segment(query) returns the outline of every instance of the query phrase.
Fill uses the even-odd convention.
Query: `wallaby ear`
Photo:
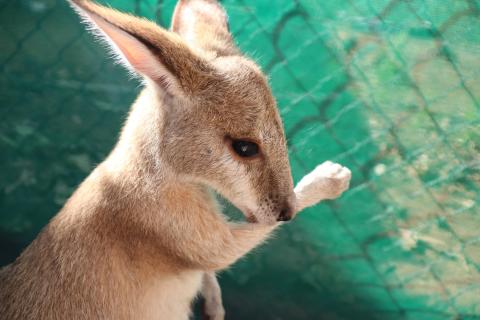
[[[172,20],[171,30],[179,34],[190,44],[207,52],[215,54],[217,56],[225,56],[238,55],[239,51],[234,42],[229,30],[228,21],[228,16],[220,4],[215,0],[179,0],[175,9]]]
[[[73,7],[85,20],[90,26],[93,32],[97,34],[106,41],[127,68],[152,80],[172,94],[185,93],[189,94],[201,89],[202,85],[208,85],[212,70],[206,61],[189,47],[179,36],[162,28],[147,20],[119,12],[113,9],[104,7],[88,0],[69,0]]]

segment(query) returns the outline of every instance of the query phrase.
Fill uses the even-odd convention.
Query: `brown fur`
[[[292,216],[296,205],[282,124],[266,79],[253,62],[237,54],[229,33],[223,10],[214,1],[204,0],[211,10],[199,10],[202,0],[181,1],[175,12],[173,29],[177,34],[165,30],[148,21],[114,11],[85,0],[75,0],[74,6],[114,47],[127,65],[145,78],[145,87],[133,106],[118,143],[107,159],[94,170],[75,192],[62,209],[14,263],[0,270],[0,319],[187,319],[190,313],[190,303],[201,286],[204,273],[226,268],[263,241],[274,228],[280,211],[285,210]],[[223,217],[212,193],[212,189],[222,194],[243,211],[248,218],[260,223],[229,223]],[[325,198],[323,189],[345,190],[345,175],[337,186],[337,175],[346,171],[336,168],[323,182],[322,189],[302,198],[297,208],[303,208]],[[233,137],[257,141],[261,148],[261,155],[250,161],[234,156],[229,144]],[[204,291],[219,294],[218,285],[211,276],[206,280],[216,289]],[[185,12],[192,9],[194,13],[193,25],[188,25]],[[312,184],[307,183],[303,187],[306,191]]]

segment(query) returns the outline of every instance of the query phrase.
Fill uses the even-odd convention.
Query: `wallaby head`
[[[212,0],[180,0],[175,9],[171,31],[167,31],[151,22],[107,8],[86,0],[71,0],[76,10],[85,18],[93,30],[106,40],[123,63],[131,70],[143,77],[147,86],[152,86],[157,93],[155,104],[163,109],[159,132],[151,132],[152,138],[159,146],[160,154],[156,155],[180,179],[204,184],[212,187],[238,207],[251,220],[266,223],[290,219],[294,211],[294,195],[283,126],[273,97],[266,78],[256,64],[240,54],[229,31],[226,14],[219,4]]]

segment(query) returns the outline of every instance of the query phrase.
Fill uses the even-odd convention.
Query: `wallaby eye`
[[[232,143],[232,149],[241,157],[246,157],[244,158],[252,157],[256,156],[259,152],[259,146],[255,143],[250,141],[242,140],[233,140]]]

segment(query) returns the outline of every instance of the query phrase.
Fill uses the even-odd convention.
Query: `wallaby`
[[[295,213],[324,199],[333,199],[348,188],[351,174],[347,168],[330,162],[323,163],[293,187],[282,123],[266,79],[255,63],[240,54],[229,31],[225,12],[217,2],[212,0],[180,0],[175,9],[171,32],[151,22],[107,8],[86,0],[71,0],[71,4],[97,35],[107,42],[122,63],[144,80],[144,88],[132,107],[118,143],[105,161],[98,165],[74,193],[62,209],[13,263],[0,271],[0,319],[142,319],[188,319],[191,313],[191,302],[204,284],[203,292],[207,297],[207,314],[215,319],[223,318],[219,289],[214,272],[226,268],[263,241],[277,225],[294,217]],[[218,192],[245,213],[246,222],[231,223],[222,215],[213,191]]]

